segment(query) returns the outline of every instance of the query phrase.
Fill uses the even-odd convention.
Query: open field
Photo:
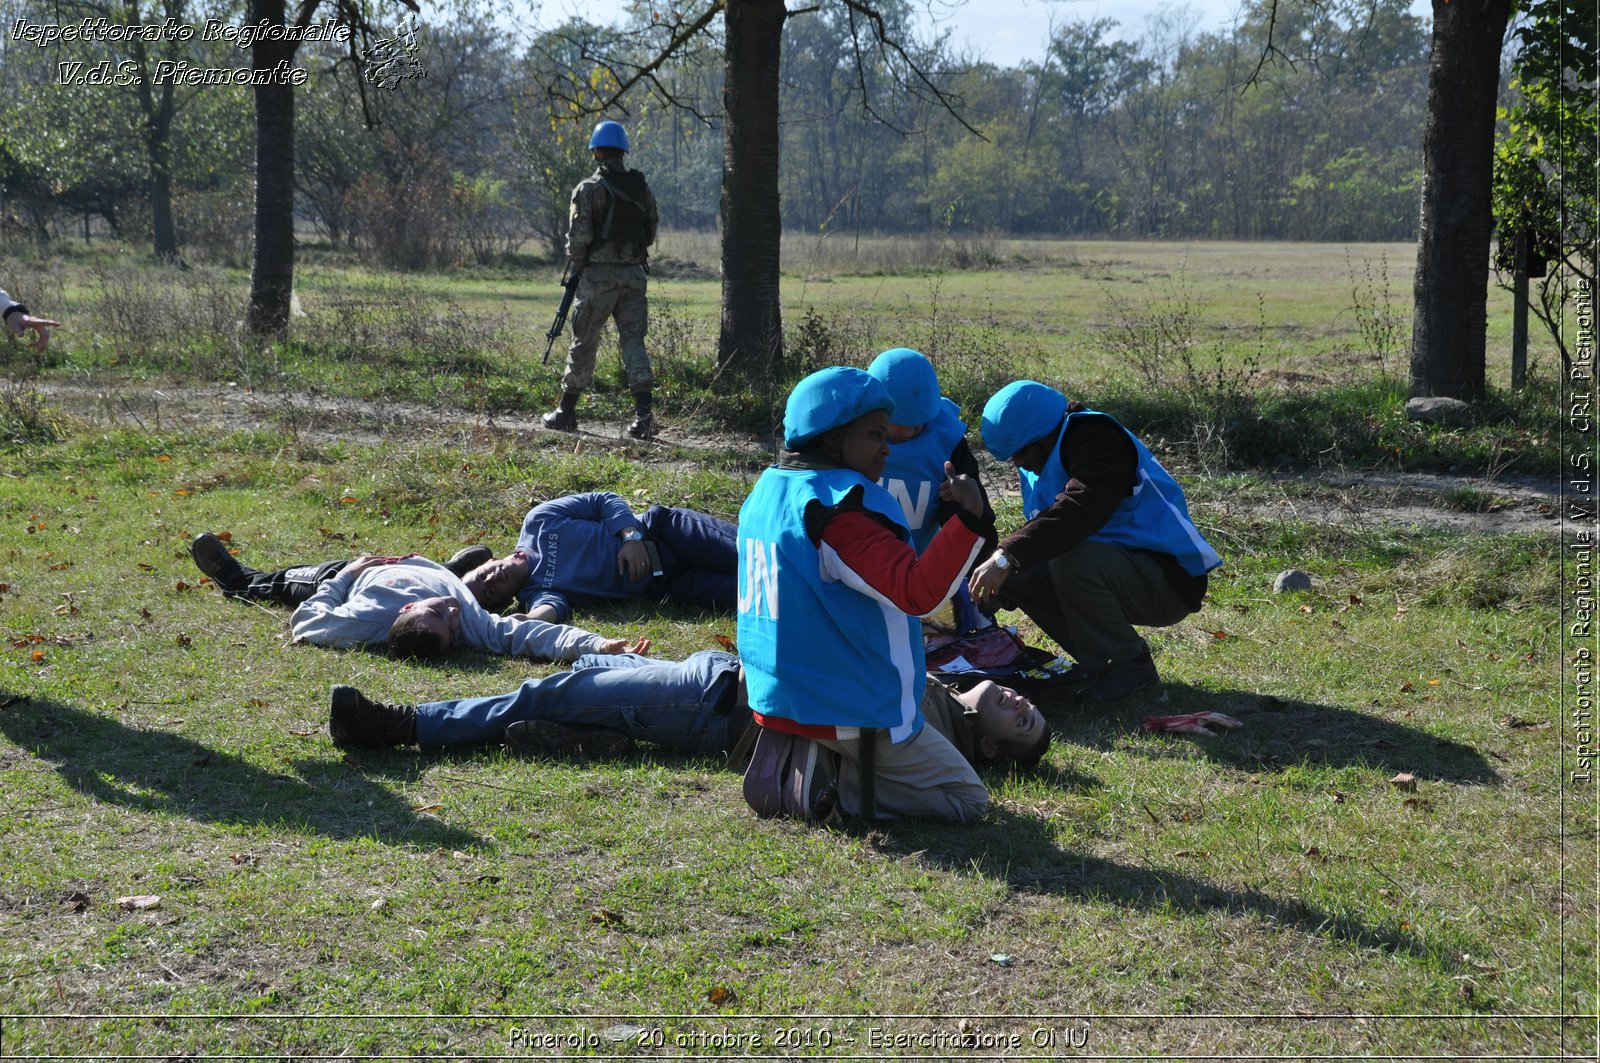
[[[1372,495],[1346,490],[1332,521],[1309,520],[1311,497],[1276,481],[1279,459],[1242,450],[1282,430],[1203,440],[1175,379],[1169,397],[1108,355],[1084,373],[1161,429],[1162,452],[1182,471],[1200,525],[1226,557],[1204,611],[1152,636],[1165,693],[1100,711],[1047,705],[1057,741],[1036,776],[993,779],[989,820],[966,828],[889,823],[830,831],[756,820],[719,764],[649,753],[607,762],[523,760],[499,752],[341,756],[326,737],[326,688],[340,681],[397,702],[500,691],[553,666],[467,654],[429,665],[287,645],[281,612],[224,601],[188,561],[187,542],[201,530],[229,531],[246,562],[269,566],[375,550],[446,556],[467,541],[507,548],[524,511],[540,497],[595,487],[732,516],[767,457],[760,434],[718,427],[718,410],[686,383],[667,387],[668,439],[651,447],[617,442],[615,395],[595,396],[595,425],[579,441],[498,424],[497,410],[525,418],[552,394],[557,370],[528,365],[549,308],[508,276],[389,279],[314,265],[304,272],[307,340],[266,354],[105,312],[134,303],[70,262],[49,273],[73,324],[43,365],[7,349],[7,436],[0,459],[0,1015],[0,1055],[365,1055],[924,1057],[1203,1055],[1592,1058],[1596,1052],[1595,795],[1563,778],[1561,550],[1554,535],[1421,530],[1371,515]],[[1495,481],[1559,466],[1549,391],[1495,401],[1496,418],[1471,430],[1411,431],[1338,304],[1343,249],[1308,250],[1228,246],[1191,251],[1188,286],[1213,322],[1193,333],[1201,353],[1255,321],[1254,281],[1277,278],[1299,295],[1269,309],[1277,361],[1255,378],[1230,341],[1218,393],[1285,394],[1322,421],[1375,423],[1339,453],[1285,467],[1304,475],[1451,467],[1481,483],[1446,503],[1463,512],[1496,506]],[[1008,270],[880,277],[796,271],[790,323],[815,305],[824,337],[855,334],[864,363],[883,320],[936,338],[950,306],[951,367],[977,383],[1093,341],[1109,305],[1095,271],[1157,289],[1155,245],[1080,245]],[[579,612],[578,622],[608,634],[650,634],[660,657],[680,657],[733,633],[733,619],[626,605]],[[161,412],[163,385],[251,391],[257,424]],[[709,334],[714,282],[661,280],[653,290],[689,348]],[[1136,727],[1145,714],[1208,710],[1236,715],[1246,728],[1218,738],[1146,737]],[[389,300],[343,321],[345,347],[319,298]],[[406,325],[408,292],[445,299],[460,311]],[[1314,591],[1276,597],[1271,578],[1293,564],[1314,574]],[[413,400],[441,411],[434,427],[396,413]],[[289,395],[328,399],[340,413],[310,416]],[[701,372],[700,354],[669,353],[666,371]],[[999,499],[1003,528],[1020,519],[1010,493]],[[145,895],[159,906],[125,911],[116,899]],[[1025,327],[1046,306],[1051,331]]]

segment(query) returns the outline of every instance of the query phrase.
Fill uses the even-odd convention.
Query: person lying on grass
[[[209,531],[196,536],[191,544],[191,556],[200,571],[210,578],[226,597],[237,600],[267,602],[294,608],[310,598],[322,585],[335,578],[351,563],[351,559],[339,559],[268,570],[257,569],[243,564],[223,537]],[[470,575],[493,561],[493,553],[487,546],[473,545],[459,551],[442,565],[465,582]],[[473,593],[482,605],[480,592]]]
[[[441,564],[424,558],[363,556],[345,565],[335,577],[321,584],[313,595],[300,604],[290,617],[292,641],[337,648],[386,644],[391,652],[403,656],[430,657],[459,645],[497,654],[555,660],[573,660],[585,654],[646,653],[650,640],[609,639],[576,627],[556,625],[522,615],[497,616],[481,607],[458,576]]]
[[[36,352],[44,352],[48,346],[51,328],[59,327],[61,323],[55,320],[34,316],[24,304],[14,301],[4,290],[0,288],[0,315],[5,331],[18,338],[23,337],[26,331],[33,331],[34,337],[29,346]]]
[[[329,734],[336,746],[346,750],[418,745],[432,751],[500,743],[520,752],[551,754],[616,754],[640,740],[682,755],[730,755],[752,723],[742,668],[735,654],[710,649],[679,662],[655,661],[636,655],[583,656],[567,672],[525,681],[511,693],[410,705],[377,703],[349,685],[334,685],[329,697]],[[1049,746],[1052,732],[1030,700],[989,680],[959,694],[931,677],[924,705],[927,720],[972,766],[1028,769],[1037,764]]]
[[[611,492],[587,492],[550,499],[533,507],[525,517],[515,551],[468,574],[467,581],[487,609],[502,609],[515,597],[527,615],[554,623],[571,620],[573,600],[614,600],[636,597],[732,613],[736,596],[736,529],[730,522],[691,509],[656,505],[637,516],[623,498]]]

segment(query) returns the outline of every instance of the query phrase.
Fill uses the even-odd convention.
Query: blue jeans
[[[417,705],[417,740],[422,747],[437,749],[497,743],[510,723],[534,719],[608,728],[682,754],[720,754],[730,749],[729,711],[735,700],[739,662],[735,655],[721,651],[700,651],[681,662],[657,661],[635,655],[587,655],[574,662],[570,671],[524,682],[517,690],[505,694]]]

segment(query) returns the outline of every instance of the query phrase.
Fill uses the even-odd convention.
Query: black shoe
[[[205,532],[195,537],[191,544],[191,555],[198,568],[215,582],[225,595],[232,597],[240,597],[248,583],[250,572],[232,556],[228,546],[213,533]]]
[[[1111,666],[1080,689],[1077,696],[1086,701],[1105,702],[1117,700],[1158,685],[1160,681],[1159,674],[1147,649],[1139,658]]]
[[[656,430],[654,419],[652,414],[648,412],[638,412],[627,430],[628,434],[635,439],[646,440],[653,438]]]
[[[567,756],[578,754],[594,757],[612,757],[625,754],[631,750],[631,739],[624,733],[606,728],[571,725],[549,720],[534,719],[515,722],[506,728],[504,737],[508,750],[525,755],[554,756]]]
[[[416,710],[414,706],[386,704],[369,699],[353,686],[334,685],[330,692],[329,735],[339,749],[375,749],[414,744],[416,740]]]
[[[469,573],[494,557],[492,550],[488,547],[480,544],[466,547],[454,554],[444,565],[448,569],[459,578],[463,578]]]
[[[576,432],[578,428],[576,413],[565,409],[556,409],[542,415],[541,421],[545,428],[552,430],[567,432]]]

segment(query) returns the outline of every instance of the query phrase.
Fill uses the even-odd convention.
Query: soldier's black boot
[[[643,440],[652,438],[656,432],[652,411],[652,392],[650,388],[642,388],[632,392],[635,403],[635,417],[627,430],[630,436]]]
[[[581,393],[563,391],[557,409],[544,414],[540,420],[547,429],[569,432],[576,432],[578,427],[576,409]]]

